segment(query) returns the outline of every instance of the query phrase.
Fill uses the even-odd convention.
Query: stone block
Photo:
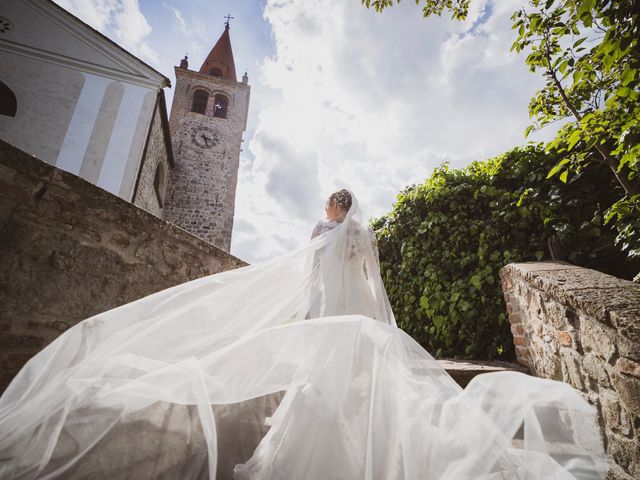
[[[634,342],[640,345],[640,308],[631,308],[627,309],[614,309],[609,312],[610,321],[620,334]],[[640,347],[639,350],[635,355],[640,355]]]
[[[600,385],[604,387],[610,387],[609,375],[607,371],[607,364],[592,353],[587,353],[582,359],[582,367],[584,371]]]
[[[555,301],[545,301],[545,312],[544,320],[546,323],[550,322],[553,327],[558,330],[571,330],[573,327],[569,319],[568,311],[567,307]]]
[[[595,320],[584,315],[580,315],[580,339],[583,350],[595,352],[603,358],[608,361],[612,358],[616,351],[615,338],[616,340],[616,332],[612,329]]]
[[[519,324],[513,324],[511,327],[512,334],[515,336],[517,335],[521,336],[524,335],[524,330],[521,323],[517,323]]]
[[[626,436],[631,433],[631,425],[627,413],[621,406],[619,396],[611,389],[604,388],[599,390],[599,403],[600,401],[602,415],[606,428],[612,431],[618,432]]]
[[[640,378],[622,373],[614,373],[611,377],[612,382],[615,390],[619,396],[622,404],[627,411],[628,412],[633,415],[640,415]]]
[[[537,290],[553,297],[560,303],[585,312],[602,321],[607,319],[609,311],[629,307],[639,308],[640,302],[640,286],[632,282],[614,277],[597,271],[569,265],[565,265],[555,262],[532,262],[530,263],[510,264],[504,267],[505,276],[522,279],[529,285]]]
[[[542,261],[540,262],[531,262],[513,263],[509,264],[502,269],[508,277],[509,274],[515,274],[519,276],[523,276],[528,273],[553,271],[558,270],[572,270],[580,268],[566,262],[558,261]]]
[[[612,311],[618,311],[622,312],[629,308],[637,307],[640,303],[640,296],[639,287],[634,283],[619,279],[615,279],[620,283],[617,286],[609,288],[600,287],[584,288],[565,292],[561,297],[576,310],[580,311],[598,321],[605,323],[612,323],[611,314]],[[598,285],[599,277],[594,277],[594,285]],[[634,316],[631,318],[638,318]]]
[[[619,372],[624,373],[622,374],[632,375],[636,377],[640,377],[640,363],[633,361],[623,357],[621,357],[616,361],[616,365],[615,365]]]
[[[640,444],[632,439],[627,438],[617,434],[613,433],[607,436],[609,440],[608,448],[608,452],[612,459],[628,474],[634,478],[638,478],[640,474],[640,468],[637,467],[640,465]]]
[[[605,480],[637,480],[626,472],[619,466],[612,462],[606,476]]]
[[[640,344],[631,340],[625,336],[619,335],[617,338],[616,346],[618,350],[620,355],[633,360],[640,361]]]
[[[556,339],[559,345],[576,349],[577,345],[576,336],[574,333],[562,331],[556,332]]]
[[[570,384],[575,388],[582,391],[587,391],[582,373],[580,369],[581,357],[575,350],[567,348],[561,348],[560,351],[562,378],[565,382]]]

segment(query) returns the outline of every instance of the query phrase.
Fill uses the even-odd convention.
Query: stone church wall
[[[69,327],[90,316],[186,281],[246,265],[243,261],[167,222],[73,175],[48,164],[0,140],[0,392],[27,360]]]
[[[538,262],[506,265],[501,271],[502,284],[519,363],[528,366],[534,375],[569,383],[597,408],[607,451],[612,461],[608,479],[630,480],[640,478],[640,285],[595,271],[559,262]]]
[[[142,168],[135,191],[133,203],[145,210],[159,217],[163,218],[163,210],[168,181],[173,162],[168,125],[161,112],[166,111],[166,107],[159,97],[155,109],[152,123],[142,161]],[[160,180],[156,186],[156,174]]]

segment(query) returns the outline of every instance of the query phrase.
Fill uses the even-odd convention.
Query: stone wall
[[[166,117],[166,107],[162,90],[158,95],[151,126],[142,158],[142,165],[133,196],[133,203],[143,209],[159,217],[163,218],[163,209],[168,181],[173,162],[170,134]]]
[[[69,327],[90,316],[186,281],[245,265],[241,260],[171,224],[99,188],[76,176],[61,170],[0,141],[0,392],[27,360]]]
[[[577,267],[561,262],[536,262],[506,265],[501,271],[502,284],[519,363],[529,367],[533,375],[567,382],[582,393],[587,400],[598,408],[606,446],[613,465],[607,478],[629,480],[640,477],[640,285],[592,270]]]

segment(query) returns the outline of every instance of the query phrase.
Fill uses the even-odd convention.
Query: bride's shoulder
[[[339,223],[335,220],[321,219],[316,224],[312,232],[311,239],[315,238],[315,237],[332,229],[336,227]]]
[[[340,223],[335,220],[323,219],[322,219],[318,221],[316,225],[336,225]]]

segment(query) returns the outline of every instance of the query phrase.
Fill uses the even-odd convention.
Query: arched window
[[[7,85],[0,81],[0,115],[4,115],[14,117],[17,111],[17,101],[15,95],[11,89]]]
[[[223,73],[221,69],[217,68],[212,68],[209,70],[209,74],[213,76],[218,78],[222,78],[223,77]]]
[[[206,91],[202,90],[196,90],[194,93],[191,111],[197,113],[203,114],[205,113],[209,97],[209,95]]]
[[[154,188],[157,200],[160,208],[163,208],[163,200],[162,198],[165,187],[165,174],[163,165],[160,161],[157,166],[154,178]]]
[[[214,101],[214,117],[227,118],[228,106],[229,101],[227,97],[221,94],[216,94]]]

